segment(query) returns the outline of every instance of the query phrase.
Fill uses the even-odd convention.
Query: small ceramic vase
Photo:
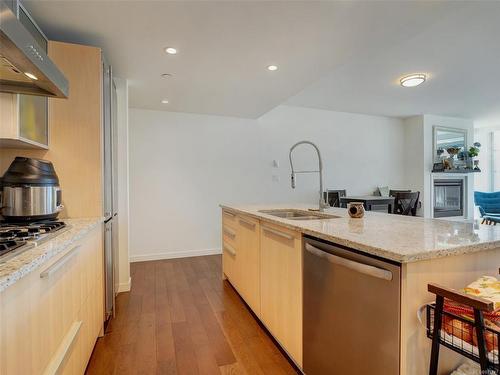
[[[349,215],[353,218],[362,218],[364,215],[365,211],[364,206],[362,202],[350,202],[348,205],[348,211]]]

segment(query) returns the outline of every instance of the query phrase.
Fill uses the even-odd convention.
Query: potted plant
[[[474,166],[474,170],[479,171],[480,171],[479,165],[479,161],[480,160],[476,159],[479,154],[481,145],[479,142],[475,142],[469,149],[468,151],[468,155],[473,161]]]

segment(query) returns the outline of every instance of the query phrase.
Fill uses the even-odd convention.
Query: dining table
[[[388,213],[392,213],[395,199],[395,197],[389,196],[382,196],[368,195],[364,196],[360,195],[358,196],[350,196],[340,197],[340,202],[342,207],[347,207],[347,204],[351,202],[359,202],[363,203],[365,210],[370,211],[372,210],[372,206],[387,205],[388,209]]]

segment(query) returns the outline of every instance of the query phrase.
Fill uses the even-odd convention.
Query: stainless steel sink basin
[[[275,209],[273,210],[260,210],[259,212],[274,216],[291,220],[315,220],[328,219],[339,218],[339,216],[333,215],[317,212],[303,210],[291,209]]]

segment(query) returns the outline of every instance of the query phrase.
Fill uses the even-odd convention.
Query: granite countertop
[[[289,208],[296,209],[306,209],[315,207],[295,204],[293,205],[255,205],[251,206],[221,205],[224,209],[237,213],[246,214],[261,220],[278,224],[297,231],[384,258],[402,263],[489,250],[498,249],[500,259],[500,226],[492,226],[482,225],[477,222],[472,223],[387,214],[367,211],[362,219],[354,219],[349,217],[346,209],[340,208],[329,208],[325,213],[340,216],[340,218],[300,221],[281,218],[258,212],[263,210]]]
[[[94,218],[62,219],[68,225],[69,229],[49,240],[39,245],[27,250],[0,264],[0,292],[12,285],[22,278],[40,267],[49,260],[66,249],[84,236],[98,225],[103,222],[103,218]]]

